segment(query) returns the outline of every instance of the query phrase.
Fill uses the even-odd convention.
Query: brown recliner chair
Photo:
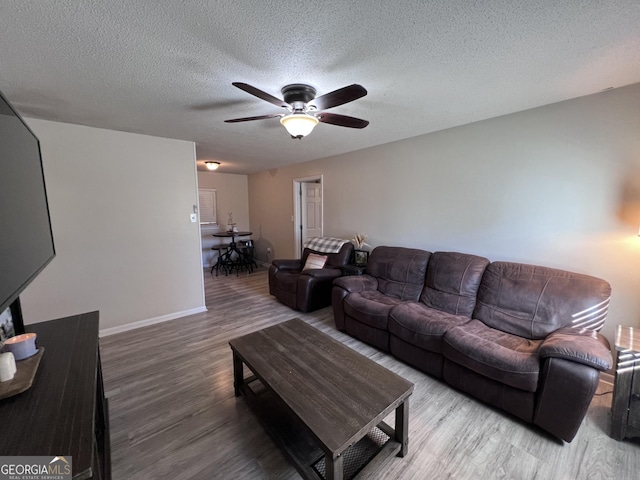
[[[301,259],[281,259],[273,260],[269,270],[269,293],[275,296],[278,301],[294,309],[304,312],[310,312],[331,305],[331,295],[333,280],[343,275],[340,267],[347,265],[353,252],[353,245],[349,242],[342,245],[338,253],[326,253],[304,248]],[[328,256],[324,268],[303,270],[308,257],[311,253]]]

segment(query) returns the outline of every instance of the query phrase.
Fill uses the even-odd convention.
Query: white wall
[[[204,310],[204,300],[198,223],[190,223],[189,216],[197,202],[194,143],[33,119],[25,119],[40,140],[57,256],[21,295],[26,324],[99,309],[101,329],[116,327],[132,323],[181,315]]]
[[[250,228],[261,233],[255,244],[257,257],[267,259],[266,246],[273,248],[272,258],[286,258],[294,256],[292,178],[323,174],[325,235],[352,238],[357,231],[367,233],[371,245],[404,245],[432,250],[454,250],[482,255],[490,259],[525,262],[561,268],[602,277],[612,283],[613,293],[609,318],[603,332],[612,342],[616,323],[640,327],[640,240],[637,236],[640,216],[640,84],[329,158],[249,175]]]
[[[202,263],[205,268],[215,264],[217,257],[216,253],[211,250],[212,246],[223,243],[228,243],[229,239],[212,237],[212,234],[217,231],[224,231],[228,220],[229,211],[233,213],[233,219],[239,230],[249,231],[248,175],[228,174],[213,172],[206,172],[198,171],[197,176],[199,188],[217,189],[217,214],[218,226],[202,226],[201,230],[202,240]]]

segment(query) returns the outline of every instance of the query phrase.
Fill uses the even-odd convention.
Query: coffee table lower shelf
[[[309,480],[326,480],[325,453],[317,444],[303,423],[289,412],[283,402],[263,385],[258,378],[253,376],[244,379],[240,391],[251,409],[277,445],[295,466],[302,477]],[[384,422],[380,422],[377,426],[343,453],[344,479],[356,479],[378,469],[379,465],[400,452],[402,444],[394,439],[395,430]]]

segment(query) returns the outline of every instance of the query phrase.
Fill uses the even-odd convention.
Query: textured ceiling
[[[339,0],[308,1],[285,0],[225,1],[125,0],[93,1],[86,0],[2,0],[0,7],[0,89],[23,115],[117,130],[195,141],[199,160],[211,159],[222,162],[221,172],[250,173],[355,150],[634,83],[640,82],[640,0],[575,0],[449,0],[425,1]],[[361,83],[370,93],[361,99],[329,111],[370,120],[364,131],[321,124],[304,140],[292,140],[276,119],[234,124],[222,123],[229,118],[278,113],[282,110],[231,86],[234,81],[249,83],[280,98],[280,87],[290,83],[308,83],[316,88],[319,95],[353,83]]]

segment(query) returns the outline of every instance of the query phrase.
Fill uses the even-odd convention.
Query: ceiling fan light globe
[[[320,121],[314,116],[303,113],[292,113],[281,118],[280,122],[286,129],[291,136],[295,138],[301,138],[311,133],[313,129]]]

